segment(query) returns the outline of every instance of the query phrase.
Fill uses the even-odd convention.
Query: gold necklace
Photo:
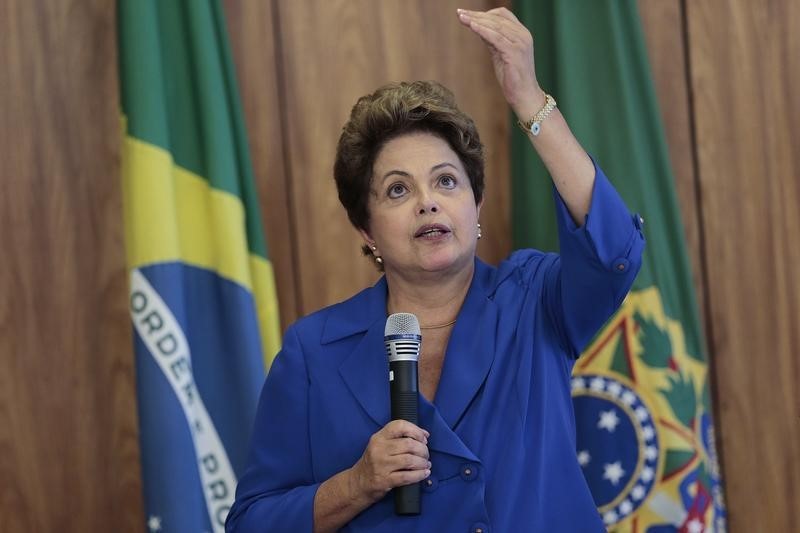
[[[427,326],[420,326],[420,329],[423,330],[439,329],[452,325],[456,322],[457,318],[454,318],[452,321],[445,323],[437,325]]]

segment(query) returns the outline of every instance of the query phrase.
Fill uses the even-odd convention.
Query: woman
[[[569,385],[573,362],[588,340],[621,303],[638,271],[644,242],[636,217],[630,214],[605,177],[577,142],[552,100],[540,88],[535,77],[531,34],[507,9],[484,12],[459,11],[459,20],[488,44],[503,92],[555,180],[561,255],[519,250],[495,269],[475,258],[484,181],[482,147],[472,121],[455,107],[450,92],[435,83],[394,84],[358,100],[339,141],[335,171],[340,200],[364,239],[366,251],[386,274],[377,284],[348,300],[308,316],[291,326],[266,381],[255,426],[252,453],[227,522],[228,531],[502,531],[605,531],[576,459],[574,425]],[[391,421],[383,330],[388,313],[413,312],[422,326],[419,426],[403,421]],[[415,517],[395,516],[389,491],[395,487],[422,481],[422,513]]]

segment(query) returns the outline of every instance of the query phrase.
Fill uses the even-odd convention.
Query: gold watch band
[[[556,100],[549,94],[545,93],[545,102],[541,109],[529,120],[524,123],[518,120],[517,123],[522,130],[527,134],[538,136],[541,130],[541,124],[545,119],[557,106]]]

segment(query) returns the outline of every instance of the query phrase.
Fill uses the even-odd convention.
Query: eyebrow
[[[405,177],[410,177],[410,174],[404,171],[400,170],[391,170],[382,176],[381,183],[383,183],[390,175],[399,175]],[[447,162],[443,162],[431,167],[429,173],[431,174],[440,169],[446,167],[450,167],[457,171],[459,169],[451,163]]]

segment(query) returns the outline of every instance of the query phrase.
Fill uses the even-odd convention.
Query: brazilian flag
[[[577,455],[605,525],[613,532],[649,533],[725,531],[726,518],[713,431],[707,362],[670,164],[635,0],[606,0],[555,2],[548,0],[517,1],[515,12],[534,35],[537,73],[541,86],[555,97],[578,140],[603,168],[632,210],[642,214],[647,243],[642,270],[622,307],[586,349],[574,368],[572,386],[577,428]],[[557,249],[555,218],[548,174],[525,136],[519,131],[512,136],[514,246]]]
[[[274,282],[258,212],[257,198],[222,10],[217,0],[118,0],[120,81],[124,136],[122,162],[126,246],[130,279],[130,309],[134,330],[141,451],[147,528],[151,531],[192,532],[223,532],[225,519],[234,498],[236,480],[245,463],[248,442],[265,368],[278,349],[279,331]]]

